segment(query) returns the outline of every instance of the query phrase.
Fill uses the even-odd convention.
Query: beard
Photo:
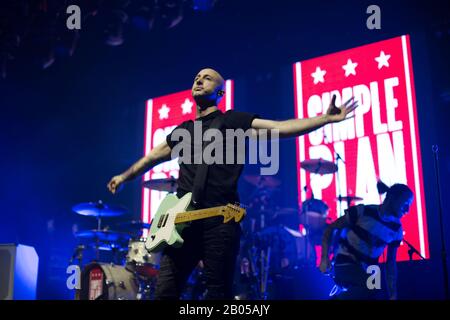
[[[198,107],[202,110],[206,109],[209,107],[213,106],[217,106],[218,102],[216,98],[215,98],[210,95],[198,95],[193,97]]]

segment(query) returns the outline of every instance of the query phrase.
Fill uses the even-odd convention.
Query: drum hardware
[[[100,200],[96,202],[86,202],[77,204],[72,207],[72,210],[76,213],[80,215],[97,218],[97,229],[89,230],[76,231],[75,236],[79,241],[84,243],[87,247],[94,248],[95,252],[95,260],[100,261],[100,251],[113,251],[114,256],[123,249],[124,245],[132,236],[130,233],[111,230],[107,227],[102,229],[102,218],[107,217],[117,217],[123,215],[127,212],[127,209],[121,206],[104,203],[104,202]]]
[[[321,245],[321,237],[329,221],[327,204],[313,196],[302,203],[300,209],[277,207],[275,203],[275,193],[282,182],[272,177],[244,176],[244,180],[256,188],[248,197],[249,209],[247,220],[243,226],[245,231],[242,246],[240,281],[246,283],[237,283],[248,290],[236,295],[236,300],[250,296],[256,299],[268,299],[271,291],[271,283],[280,275],[300,267],[301,258],[304,258],[305,267],[312,264],[316,267],[314,246]],[[334,174],[339,170],[337,164],[323,159],[313,159],[300,162],[301,168],[313,174],[319,175]]]
[[[88,240],[97,243],[97,241],[104,243],[110,243],[114,248],[114,244],[128,241],[133,236],[128,233],[115,231],[111,230],[99,230],[93,229],[95,230],[88,230],[80,231],[75,233],[76,238],[82,240]]]
[[[269,188],[270,189],[276,188],[281,185],[281,181],[271,176],[255,175],[244,175],[244,180],[259,189]]]
[[[126,243],[132,238],[132,234],[110,230],[85,230],[75,233],[75,236],[79,241],[84,243],[86,247],[93,248],[95,253],[95,259],[100,262],[100,251],[110,251],[113,255],[114,259],[113,261],[120,264],[117,255],[122,252],[126,246]]]
[[[339,204],[338,215],[341,216],[343,215],[343,210],[341,197],[342,193],[340,182],[340,177],[339,172],[336,176],[337,182],[337,190],[339,197],[338,195],[339,200]],[[345,162],[339,154],[339,153],[335,151],[336,157],[335,156],[336,165],[337,169],[339,165],[339,160],[341,160],[345,166]]]
[[[244,180],[256,188],[248,196],[247,202],[249,207],[248,216],[243,225],[244,233],[241,251],[241,269],[238,273],[239,277],[236,284],[240,291],[234,299],[270,299],[273,276],[284,266],[295,263],[297,250],[291,250],[291,246],[296,247],[292,240],[292,235],[282,227],[297,229],[299,221],[299,210],[295,208],[277,207],[274,202],[276,198],[275,193],[279,191],[278,187],[281,185],[281,181],[273,177],[265,176],[244,176]]]
[[[70,260],[69,261],[69,265],[73,263],[74,260],[78,260],[78,264],[81,268],[83,256],[83,251],[85,250],[85,246],[83,245],[78,245],[74,251],[74,252]]]
[[[181,300],[204,300],[207,293],[205,277],[204,276],[204,265],[201,259],[188,278],[186,285],[181,295]]]
[[[321,199],[315,199],[313,193],[311,193],[311,198],[305,200],[302,204],[302,208],[300,218],[300,222],[306,231],[304,240],[305,258],[307,264],[312,263],[315,265],[315,254],[314,245],[321,245],[321,237],[327,225],[328,217],[328,206]],[[321,158],[305,160],[300,163],[300,167],[309,172],[315,174],[332,174],[338,172],[338,161],[340,160],[345,164],[344,160],[340,156],[336,151],[336,163]],[[341,194],[339,179],[339,174],[337,174],[338,196],[340,203],[346,199],[346,197],[342,197]],[[304,186],[305,193],[308,189],[308,186]],[[352,200],[358,200],[355,196]],[[342,207],[340,204],[340,211]]]
[[[364,200],[363,199],[363,198],[355,196],[343,196],[339,195],[339,196],[334,199],[334,200],[339,202],[339,216],[342,216],[343,214],[342,210],[343,206],[342,207],[342,202],[346,202],[347,203],[347,207],[350,207],[355,202]]]
[[[298,236],[295,230],[282,225],[274,225],[266,227],[260,231],[254,233],[252,239],[246,241],[241,249],[240,274],[237,285],[240,290],[234,299],[270,299],[272,290],[272,283],[275,276],[286,268],[295,266],[297,262],[297,246],[293,234]],[[290,210],[285,211],[291,214]]]

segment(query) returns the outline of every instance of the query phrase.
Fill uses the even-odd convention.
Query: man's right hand
[[[121,187],[125,181],[124,177],[121,175],[117,175],[112,178],[107,185],[107,187],[112,194],[116,194],[115,193],[120,191]]]

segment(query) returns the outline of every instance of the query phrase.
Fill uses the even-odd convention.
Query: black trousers
[[[374,289],[370,290],[367,285],[367,280],[369,276],[362,265],[345,258],[341,255],[338,255],[334,268],[334,280],[337,285],[345,289],[334,297],[334,299],[341,300],[373,300],[378,299],[379,291]]]
[[[233,295],[232,289],[236,260],[239,249],[241,230],[240,224],[233,222],[225,223],[225,224],[214,218],[210,218],[192,222],[190,226],[184,229],[181,235],[184,240],[183,245],[179,248],[167,247],[164,251],[161,258],[159,274],[155,292],[155,299],[159,300],[164,299],[179,299],[189,276],[200,260],[203,261],[204,268],[203,273],[206,289],[206,294],[205,299],[221,300],[224,299],[232,299]]]

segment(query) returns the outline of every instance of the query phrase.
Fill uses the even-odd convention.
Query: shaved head
[[[222,88],[223,88],[225,81],[223,77],[222,77],[220,73],[215,70],[211,68],[207,68],[200,70],[199,74],[203,73],[207,73],[211,75],[220,83],[221,87]]]
[[[219,102],[224,94],[224,89],[225,81],[223,77],[215,70],[211,68],[205,68],[200,70],[196,76],[192,88],[192,95],[198,106],[204,108],[210,106],[217,106]]]

